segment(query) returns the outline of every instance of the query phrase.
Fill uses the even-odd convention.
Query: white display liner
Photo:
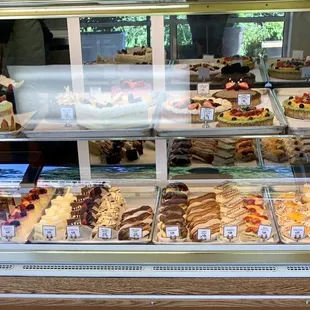
[[[237,238],[231,242],[222,240],[218,236],[218,239],[214,241],[205,241],[195,242],[190,240],[189,236],[183,241],[177,241],[163,242],[159,241],[157,235],[159,232],[158,226],[158,221],[159,209],[161,206],[162,195],[160,196],[159,203],[155,217],[156,223],[154,227],[153,242],[155,244],[179,245],[182,244],[195,245],[199,244],[203,246],[204,245],[221,245],[225,244],[230,245],[255,245],[259,244],[263,245],[270,244],[275,244],[279,242],[279,236],[278,236],[273,214],[271,211],[268,198],[263,187],[256,185],[254,187],[242,185],[238,187],[241,193],[246,194],[260,194],[264,196],[265,205],[264,205],[272,227],[272,231],[271,238],[265,241],[259,241],[255,242],[251,241],[247,242],[241,241]],[[195,186],[189,187],[189,198],[196,197],[207,193],[208,192],[214,192],[214,186],[218,185],[218,183],[212,187],[209,183],[204,185],[199,186]]]
[[[210,122],[208,128],[203,128],[204,123],[191,123],[191,116],[188,117],[188,122],[183,122],[176,120],[175,121],[167,119],[160,114],[155,128],[159,136],[168,137],[174,136],[187,137],[192,137],[194,136],[199,137],[203,136],[210,137],[237,136],[246,135],[275,134],[279,134],[283,132],[286,126],[286,123],[282,112],[277,103],[274,95],[270,89],[262,88],[252,89],[261,92],[261,103],[256,108],[268,108],[275,114],[273,124],[272,126],[253,126],[231,127],[217,127],[217,122]],[[170,92],[172,97],[176,97],[179,92]],[[210,90],[210,96],[219,91],[220,90]]]
[[[291,96],[300,96],[304,93],[310,93],[310,88],[278,88],[273,90],[274,93],[279,105],[281,108],[284,115],[284,110],[282,105],[284,101],[288,99]],[[297,135],[309,135],[310,125],[310,120],[305,120],[297,119],[285,116],[283,116],[287,119],[289,133]]]
[[[137,208],[144,205],[148,205],[153,209],[155,215],[155,208],[158,204],[159,196],[159,189],[154,186],[119,186],[115,185],[121,190],[122,195],[126,201],[126,205],[127,209],[136,207]],[[97,234],[94,238],[87,238],[87,240],[79,240],[78,238],[75,240],[63,240],[55,241],[34,240],[33,237],[34,232],[33,230],[28,240],[32,243],[45,244],[79,244],[83,243],[88,244],[92,243],[103,244],[145,244],[151,242],[154,228],[153,223],[152,226],[151,231],[148,237],[137,240],[120,240],[116,239],[106,240],[97,238]],[[80,194],[81,186],[76,186],[71,188],[71,192],[74,194]],[[88,226],[84,226],[84,228],[88,228],[91,230]]]
[[[294,240],[284,236],[281,232],[281,227],[278,222],[278,217],[277,217],[275,208],[273,204],[273,200],[275,200],[278,195],[282,193],[294,192],[298,192],[300,186],[297,182],[293,184],[284,184],[277,186],[272,186],[266,189],[268,196],[269,196],[270,204],[271,209],[274,216],[275,222],[280,240],[282,243],[287,244],[310,244],[310,236],[308,236],[298,241],[298,242]],[[300,224],[296,224],[296,226],[303,226]]]
[[[16,219],[16,220],[21,222],[21,226],[19,227],[15,230],[16,236],[14,237],[9,241],[1,237],[0,238],[0,243],[24,243],[27,241],[30,234],[32,230],[34,225],[39,221],[44,212],[44,211],[49,204],[55,192],[55,190],[51,188],[47,188],[48,192],[41,198],[40,197],[40,201],[35,201],[31,202],[35,205],[35,209],[32,211],[30,211],[27,217],[20,219]]]

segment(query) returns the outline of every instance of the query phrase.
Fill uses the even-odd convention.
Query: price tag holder
[[[245,106],[250,106],[251,104],[251,94],[238,94],[238,105],[240,106],[247,107]]]
[[[15,237],[16,233],[15,230],[15,226],[13,225],[2,225],[1,228],[1,236],[5,238],[9,241],[14,237]]]
[[[308,80],[310,79],[310,67],[302,67],[302,78],[304,78]]]
[[[296,242],[297,242],[302,239],[304,238],[305,234],[305,227],[303,226],[292,226],[291,229],[291,235],[290,233],[291,238],[296,240]]]
[[[129,230],[129,235],[130,239],[138,240],[142,238],[143,236],[143,231],[141,227],[130,227]]]
[[[215,116],[215,109],[213,108],[207,108],[202,107],[200,110],[200,119],[204,121],[205,122],[203,127],[206,128],[210,127],[209,126],[208,123],[210,122],[214,122]]]
[[[167,238],[169,238],[173,240],[175,240],[178,236],[179,238],[180,233],[179,226],[166,226],[166,234]]]
[[[292,53],[292,58],[303,59],[304,51],[302,50],[293,50]]]
[[[237,237],[238,233],[238,227],[236,226],[224,226],[224,232],[223,230],[224,235],[231,243],[232,239]]]
[[[199,67],[198,70],[198,76],[199,80],[206,81],[206,80],[210,80],[210,69],[208,68],[203,67]]]
[[[204,57],[202,59],[207,62],[214,62],[214,55],[206,55],[208,54],[202,56]]]
[[[233,59],[231,63],[232,64],[236,64],[239,63],[242,67],[243,65],[243,60],[241,59]]]
[[[258,233],[257,233],[259,237],[261,237],[264,242],[270,238],[272,233],[272,227],[267,225],[260,225],[259,228]]]
[[[102,239],[107,240],[112,239],[112,229],[107,227],[99,227],[98,230],[98,237]]]
[[[197,234],[197,239],[203,241],[210,241],[211,239],[211,230],[209,229],[198,229]]]
[[[77,240],[75,239],[80,238],[80,227],[78,226],[67,226],[66,231],[67,229],[67,233],[68,239],[70,239]]]
[[[65,127],[71,127],[72,125],[71,126],[71,121],[74,120],[74,112],[73,107],[62,107],[61,110],[61,119],[66,121]]]
[[[209,94],[210,90],[210,84],[208,83],[198,83],[197,87],[197,91],[198,95],[204,95]]]
[[[43,226],[42,227],[42,233],[45,238],[50,241],[54,238],[56,237],[56,228],[55,226],[45,225]]]

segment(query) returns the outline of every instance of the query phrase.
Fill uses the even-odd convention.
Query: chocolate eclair
[[[160,212],[161,214],[166,215],[171,213],[175,213],[181,215],[182,217],[185,213],[185,211],[183,207],[179,205],[173,205],[169,206],[161,207]]]
[[[202,201],[210,199],[214,199],[216,198],[216,194],[212,192],[211,192],[209,193],[208,193],[204,195],[190,199],[188,202],[189,206],[190,205],[195,202],[204,202]]]
[[[173,191],[177,191],[188,192],[188,188],[187,185],[181,182],[175,182],[173,183],[172,183],[166,186],[166,188],[164,188],[163,193],[165,193]]]
[[[197,225],[190,231],[189,236],[191,240],[196,241],[200,241],[202,240],[198,240],[198,229],[210,229],[211,231],[211,241],[212,239],[212,235],[217,234],[220,232],[221,219],[213,219],[209,221],[209,222]]]
[[[164,199],[162,200],[168,200],[174,198],[182,198],[187,200],[187,195],[183,192],[177,191],[173,191],[175,192],[170,192],[164,193],[162,198]]]
[[[212,210],[219,207],[217,203],[214,199],[210,199],[209,201],[205,201],[200,203],[201,202],[195,202],[190,205],[187,209],[187,215],[191,214],[191,213],[199,211],[199,210],[206,211]]]
[[[142,206],[137,208],[133,208],[128,210],[122,214],[122,216],[121,220],[123,221],[127,217],[132,215],[136,213],[141,211],[145,211],[151,213],[153,213],[153,209],[149,206],[145,205]]]
[[[138,215],[136,217],[134,213],[133,215],[127,217],[123,220],[122,220],[120,225],[122,226],[133,223],[134,222],[147,220],[145,219],[152,219],[153,217],[153,211],[152,213],[143,211],[140,211],[142,212]]]
[[[194,219],[190,222],[189,223],[188,227],[190,230],[194,228],[197,225],[203,224],[208,222],[209,221],[213,219],[219,219],[219,214],[217,213],[207,213],[205,215],[193,218]]]
[[[163,202],[162,203],[163,206],[174,205],[186,205],[188,204],[187,197],[186,198],[178,197],[174,197],[168,200],[166,200]]]
[[[118,239],[121,240],[130,240],[130,232],[129,228],[133,227],[142,228],[142,236],[143,238],[149,235],[151,230],[151,226],[149,223],[145,223],[141,222],[140,223],[126,224],[125,226],[121,227],[118,233]]]

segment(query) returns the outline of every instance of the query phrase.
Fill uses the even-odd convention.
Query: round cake
[[[233,64],[233,61],[242,61],[242,65],[244,66],[248,66],[252,71],[255,67],[255,62],[252,57],[248,56],[245,56],[235,55],[231,57],[223,57],[218,60],[218,64],[219,63],[226,65],[226,64],[231,65]]]
[[[230,79],[225,85],[225,89],[217,92],[212,95],[216,98],[226,99],[227,100],[231,102],[233,106],[237,106],[238,104],[238,95],[241,94],[250,94],[251,96],[251,106],[255,106],[261,103],[261,94],[257,91],[250,89],[250,88],[247,82],[246,82],[241,79],[237,82],[234,82],[234,81]]]
[[[291,96],[286,100],[283,102],[283,106],[286,117],[287,116],[297,119],[310,119],[310,93],[305,93],[301,96]]]
[[[199,68],[206,68],[210,70],[210,77],[212,80],[214,76],[220,73],[220,68],[221,70],[222,65],[217,63],[200,63],[198,64],[191,64],[189,68],[190,72],[190,81],[195,82],[197,82],[199,79]]]
[[[255,82],[255,75],[252,73],[250,73],[250,68],[247,66],[243,66],[242,67],[240,63],[236,63],[231,65],[227,65],[221,69],[221,73],[218,74],[213,77],[213,80],[219,82],[226,82],[230,79],[234,80],[238,80],[243,79],[246,83],[251,83]]]
[[[118,51],[114,58],[114,61],[119,64],[152,64],[152,49],[148,47],[133,47],[135,48],[123,49],[119,51]]]
[[[13,131],[17,130],[16,129],[16,124],[14,116],[13,107],[12,103],[6,100],[6,98],[4,96],[0,98],[0,132]]]
[[[264,126],[273,125],[274,113],[268,109],[262,108],[258,109],[255,107],[246,107],[244,108],[234,108],[219,114],[218,119],[218,127],[232,127],[255,126]]]
[[[268,71],[269,76],[274,78],[288,80],[299,80],[303,79],[302,76],[302,67],[309,66],[310,66],[310,62],[305,62],[305,60],[300,59],[296,59],[292,58],[294,59],[284,60],[278,59],[276,63],[271,65]]]

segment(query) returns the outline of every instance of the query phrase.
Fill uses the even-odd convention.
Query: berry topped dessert
[[[252,71],[255,67],[255,62],[252,57],[248,56],[245,56],[235,55],[231,57],[224,57],[220,58],[217,62],[225,65],[231,65],[235,62],[233,61],[241,61],[243,66],[248,66]]]
[[[226,82],[230,79],[237,80],[243,79],[245,81],[249,83],[251,83],[255,82],[255,76],[252,72],[251,74],[249,66],[243,66],[239,63],[235,63],[231,65],[227,65],[221,69],[221,73],[216,75],[213,79],[215,81],[222,82]]]
[[[250,94],[251,96],[251,106],[255,106],[261,103],[261,95],[262,94],[257,91],[251,89],[248,83],[241,79],[236,82],[234,80],[230,79],[229,80],[225,85],[225,89],[217,92],[212,95],[216,98],[220,98],[225,99],[231,102],[233,106],[237,106],[238,102],[238,95],[241,94]]]
[[[269,110],[270,109],[251,107],[247,107],[243,108],[239,107],[240,108],[234,108],[219,114],[218,119],[218,127],[229,127],[250,126],[265,126],[273,124],[274,113]]]
[[[272,64],[268,70],[268,73],[270,77],[279,78],[277,79],[294,80],[298,80],[302,79],[302,68],[306,66],[310,66],[310,61],[306,61],[302,59],[297,59],[291,58],[293,59],[285,60],[278,59],[276,63]]]
[[[285,114],[287,116],[298,119],[310,119],[310,93],[305,93],[301,96],[291,96],[286,100],[283,103]]]

